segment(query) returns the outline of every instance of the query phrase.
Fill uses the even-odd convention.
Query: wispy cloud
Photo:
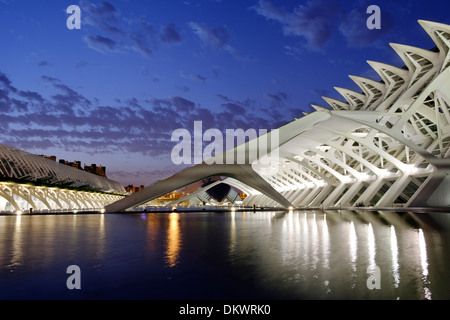
[[[277,107],[284,107],[287,96],[282,92],[266,95],[271,101],[270,106],[263,106],[251,99],[237,100],[218,93],[219,102],[215,108],[207,108],[196,101],[177,95],[169,97],[141,100],[135,97],[122,98],[114,105],[103,105],[98,100],[87,97],[77,90],[57,78],[45,75],[40,78],[43,84],[54,90],[48,97],[34,91],[20,90],[14,86],[9,76],[0,72],[0,125],[2,129],[2,142],[20,148],[33,148],[44,149],[52,147],[74,152],[105,153],[127,153],[152,157],[169,156],[174,144],[170,138],[172,132],[179,128],[193,129],[194,121],[202,121],[210,128],[217,128],[223,131],[230,127],[248,129],[249,127],[269,129],[278,127],[289,119],[280,112],[275,115],[273,105],[279,99]],[[252,117],[252,123],[247,121]]]
[[[180,71],[179,74],[180,77],[186,79],[203,83],[203,84],[206,82],[207,78],[201,75],[197,74],[193,74],[184,72],[185,71]]]
[[[144,16],[137,18],[124,17],[120,11],[115,6],[108,2],[104,2],[97,4],[89,2],[85,0],[79,1],[83,12],[83,23],[89,27],[87,33],[83,38],[88,47],[101,53],[120,53],[135,52],[141,55],[145,58],[152,58],[159,44],[163,44],[174,45],[182,42],[181,34],[179,33],[175,24],[171,23],[162,26],[158,29]]]
[[[370,1],[359,1],[353,10],[349,11],[345,10],[340,3],[335,1],[311,0],[298,6],[292,10],[288,10],[282,7],[277,6],[268,0],[259,0],[257,4],[251,8],[257,13],[270,21],[274,21],[280,25],[285,36],[299,37],[305,41],[303,47],[312,51],[320,51],[324,49],[331,40],[336,30],[344,39],[348,46],[360,48],[370,46],[376,46],[380,37],[392,29],[393,21],[388,14],[386,10],[382,11],[383,28],[379,30],[369,30],[366,26],[366,21],[368,17],[366,10],[371,3]],[[290,55],[297,58],[301,50],[299,46],[286,45],[284,48],[286,54]]]
[[[102,53],[113,52],[116,50],[117,46],[116,42],[113,40],[109,38],[98,35],[94,36],[90,35],[86,35],[83,39],[88,46],[90,48]]]
[[[382,25],[381,29],[369,29],[365,27],[367,19],[370,16],[366,13],[367,7],[372,3],[368,1],[361,1],[359,6],[349,12],[342,20],[339,26],[339,30],[346,40],[348,45],[351,47],[361,48],[369,46],[374,46],[385,47],[384,41],[380,41],[381,37],[391,31],[393,27],[393,20],[388,13],[388,10],[381,10],[381,17]]]
[[[304,5],[300,5],[291,12],[277,6],[266,0],[259,0],[256,6],[252,8],[260,15],[264,17],[268,20],[272,20],[277,22],[281,25],[283,32],[286,36],[295,36],[302,37],[306,42],[306,47],[313,50],[318,50],[328,43],[333,32],[335,19],[339,13],[339,6],[333,2],[329,2],[325,3],[321,0],[310,0]]]
[[[176,24],[171,23],[167,25],[162,27],[161,28],[160,33],[160,37],[161,41],[167,44],[178,44],[182,42],[181,36],[175,25]]]
[[[205,45],[216,50],[226,49],[228,45],[228,41],[230,38],[229,32],[226,28],[220,27],[213,28],[206,24],[202,23],[192,22],[187,23],[193,31],[199,38],[202,42]]]
[[[189,28],[190,27],[194,34],[196,34],[201,41],[204,46],[213,50],[218,51],[227,52],[237,60],[249,62],[249,61],[253,61],[253,57],[245,55],[235,48],[229,44],[231,36],[227,28],[223,27],[212,27],[207,24],[203,23],[193,22],[192,21],[188,23]]]

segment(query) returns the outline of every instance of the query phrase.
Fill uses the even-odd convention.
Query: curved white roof
[[[57,187],[73,189],[80,189],[101,192],[119,194],[125,194],[125,189],[121,184],[115,181],[81,170],[23,151],[4,144],[0,144],[0,180],[11,180],[17,182],[30,183],[52,187]]]

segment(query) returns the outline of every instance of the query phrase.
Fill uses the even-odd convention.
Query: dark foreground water
[[[0,216],[0,299],[450,299],[450,213],[418,214],[382,212],[359,212],[347,211],[307,212],[287,213],[276,212],[196,213],[174,213],[20,216]],[[70,275],[66,272],[69,265],[79,265],[81,289],[68,290],[66,281]]]

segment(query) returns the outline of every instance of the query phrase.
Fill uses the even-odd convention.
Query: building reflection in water
[[[386,222],[385,216],[375,217],[367,215],[349,216],[344,217],[333,214],[317,212],[290,212],[285,214],[280,231],[281,249],[279,254],[287,276],[304,281],[311,279],[317,279],[319,286],[325,285],[323,297],[335,294],[337,282],[328,270],[346,273],[345,267],[341,264],[335,264],[343,259],[348,267],[350,287],[363,295],[369,292],[365,285],[368,277],[375,272],[377,265],[381,270],[383,275],[386,270],[391,276],[390,281],[392,289],[407,288],[412,288],[414,282],[411,277],[418,274],[420,281],[420,297],[431,300],[431,294],[429,278],[429,264],[425,239],[425,234],[420,228],[417,234],[417,229],[394,216],[395,223]],[[417,263],[401,262],[402,252]],[[233,248],[239,235],[234,231],[231,238]],[[407,294],[401,294],[393,297],[409,297],[410,291],[406,290]],[[235,230],[233,217],[231,230]],[[341,229],[342,223],[346,224],[345,228]],[[380,225],[381,220],[386,225]],[[293,272],[299,273],[293,277]],[[403,279],[400,272],[404,273]],[[419,267],[416,272],[415,266]]]
[[[392,224],[390,230],[390,243],[391,251],[392,265],[392,269],[394,281],[394,288],[398,288],[400,282],[399,267],[398,245],[396,233],[395,228]]]
[[[322,247],[322,256],[324,267],[324,268],[328,269],[330,268],[329,263],[329,257],[330,243],[328,227],[326,218],[326,214],[324,214],[322,224],[322,236],[323,240]]]
[[[425,299],[431,300],[431,292],[428,287],[428,262],[426,244],[424,235],[422,229],[419,229],[419,240],[420,258],[422,270],[422,279],[424,286],[424,295]]]
[[[167,266],[171,268],[175,267],[179,262],[179,257],[181,246],[181,236],[179,222],[179,213],[171,213],[169,216],[169,224],[167,232],[166,254],[166,258]]]
[[[98,216],[98,226],[97,245],[96,258],[99,262],[97,266],[101,266],[101,261],[103,260],[105,252],[105,216],[103,213]]]
[[[231,215],[230,235],[230,255],[232,255],[235,253],[236,243],[236,212],[234,211],[232,211],[230,215]]]
[[[11,262],[8,266],[8,268],[14,269],[16,267],[20,266],[22,263],[23,252],[22,235],[22,226],[21,228],[22,217],[19,213],[15,218],[14,233],[13,238],[12,255]]]
[[[352,270],[353,286],[354,287],[356,283],[355,284],[356,278],[356,269],[357,249],[357,237],[355,228],[354,223],[353,221],[350,222],[349,239],[349,243],[350,257],[351,261],[350,262]]]
[[[373,228],[371,223],[369,223],[368,228],[367,237],[368,235],[368,245],[369,261],[369,265],[368,269],[372,271],[374,271],[376,266],[375,259],[376,250],[375,243],[375,238]]]

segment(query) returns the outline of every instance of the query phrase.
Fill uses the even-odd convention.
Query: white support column
[[[304,188],[300,189],[299,189],[294,192],[288,199],[288,201],[289,201],[295,205],[295,201],[302,192],[304,192]]]
[[[391,206],[393,203],[397,198],[403,191],[412,179],[411,176],[407,175],[403,175],[401,178],[397,179],[389,189],[381,198],[376,204],[378,207]]]
[[[296,206],[305,206],[304,201],[304,199],[309,192],[311,192],[311,188],[307,187],[301,191],[300,195],[296,197],[293,203]]]
[[[337,186],[329,196],[323,201],[323,205],[326,206],[330,206],[334,204],[335,206],[335,201],[337,197],[341,195],[342,192],[345,188],[347,184],[343,183],[341,183],[341,184]]]
[[[305,204],[305,206],[309,206],[314,198],[321,190],[321,188],[320,187],[316,187],[304,198],[305,199],[301,202]]]
[[[357,182],[353,184],[345,194],[338,200],[338,204],[339,204],[342,206],[346,206],[351,205],[350,202],[351,200],[363,186],[363,181],[359,180]]]
[[[371,184],[356,201],[355,203],[359,204],[360,203],[366,206],[368,206],[369,205],[368,201],[370,201],[376,194],[383,185],[384,183],[384,179],[379,177]]]
[[[313,201],[311,204],[311,206],[318,206],[322,203],[324,199],[330,195],[330,191],[333,190],[333,186],[329,185],[325,185],[321,191]]]

